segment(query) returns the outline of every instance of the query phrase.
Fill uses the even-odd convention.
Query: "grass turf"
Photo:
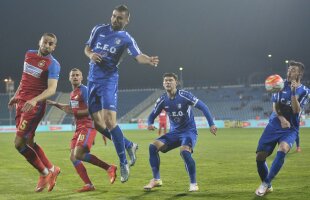
[[[69,144],[73,133],[67,132],[55,133],[38,133],[35,138],[36,142],[42,147],[50,160],[55,164],[61,167],[62,171],[58,178],[57,184],[52,192],[43,191],[35,194],[34,189],[38,179],[38,172],[15,150],[13,142],[16,134],[0,134],[0,199],[106,199],[130,199],[134,200],[145,199],[234,199],[238,200],[249,199],[309,199],[310,193],[310,146],[310,129],[300,129],[302,153],[295,153],[295,146],[286,158],[284,166],[273,182],[274,192],[269,194],[262,198],[256,197],[254,193],[260,182],[256,169],[255,155],[256,145],[263,129],[220,129],[217,136],[211,135],[207,129],[201,129],[193,156],[196,161],[197,173],[197,179],[200,189],[197,193],[188,193],[189,179],[178,149],[173,150],[165,154],[160,153],[161,163],[161,177],[164,185],[149,192],[143,191],[143,186],[147,184],[152,177],[148,161],[148,144],[157,137],[157,132],[139,131],[125,131],[126,137],[140,145],[137,154],[138,159],[135,166],[131,168],[129,182],[122,184],[119,179],[119,169],[117,180],[113,185],[109,184],[106,172],[97,167],[87,163],[85,165],[96,189],[95,191],[86,193],[75,193],[83,184],[69,160]],[[109,141],[105,147],[99,133],[91,153],[110,163],[114,163],[118,165],[118,161],[113,144]],[[269,167],[274,157],[274,154],[267,159]]]

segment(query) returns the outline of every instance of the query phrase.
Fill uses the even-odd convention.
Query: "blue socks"
[[[127,164],[127,162],[125,150],[124,139],[123,134],[121,130],[118,125],[115,128],[110,131],[115,148],[117,153],[120,160],[120,164],[123,165]]]
[[[151,144],[149,146],[149,160],[152,170],[153,174],[153,178],[156,179],[160,179],[159,167],[160,165],[160,158],[158,153],[157,148],[155,145]]]
[[[124,144],[126,149],[131,148],[133,144],[132,142],[127,139],[127,138],[123,136],[124,140]],[[99,132],[107,138],[111,140],[111,134],[109,130],[107,129],[105,129],[101,132]]]
[[[299,147],[300,146],[300,142],[299,135],[297,135],[295,142],[296,140],[296,147]]]
[[[270,171],[266,178],[265,178],[264,182],[265,182],[270,185],[272,180],[273,180],[273,178],[277,175],[284,163],[284,158],[285,160],[286,153],[282,152],[283,151],[278,151],[276,156],[274,160],[270,169]]]
[[[261,179],[261,181],[264,181],[268,174],[268,167],[266,161],[256,161],[257,163],[257,170],[259,175]]]
[[[190,151],[184,150],[180,153],[185,163],[185,166],[188,173],[190,177],[190,182],[193,183],[197,183],[196,180],[196,168],[194,159],[192,157],[191,153],[189,152]]]

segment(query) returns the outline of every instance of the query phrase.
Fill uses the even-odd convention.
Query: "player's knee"
[[[25,147],[26,144],[21,140],[15,140],[14,143],[15,148],[19,151],[20,150]]]
[[[74,158],[78,160],[83,160],[85,155],[85,152],[77,150],[75,151],[74,152]]]
[[[284,142],[280,143],[278,150],[279,151],[283,151],[281,152],[288,153],[290,151],[290,147],[289,144],[288,144]]]
[[[265,161],[268,156],[268,153],[266,152],[257,152],[256,156],[256,160],[259,161]]]
[[[106,128],[105,124],[97,123],[99,122],[94,122],[95,129],[99,131],[100,132],[106,129]]]
[[[70,154],[70,161],[73,163],[77,160],[74,155],[75,154]]]
[[[158,151],[157,147],[153,144],[150,144],[149,147],[149,152],[152,153],[157,153]]]
[[[114,129],[116,126],[117,125],[115,121],[110,119],[109,119],[107,120],[106,121],[106,127],[110,130]]]

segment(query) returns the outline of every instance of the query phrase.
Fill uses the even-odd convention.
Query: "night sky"
[[[58,38],[58,43],[54,56],[62,66],[58,91],[68,92],[71,88],[67,80],[70,69],[74,67],[81,68],[84,74],[85,84],[88,71],[88,60],[83,51],[91,30],[96,24],[109,23],[112,11],[115,6],[123,3],[128,5],[131,13],[130,24],[125,28],[135,39],[143,53],[150,55],[159,55],[161,64],[155,69],[146,65],[138,65],[133,58],[128,55],[120,65],[120,77],[119,88],[138,88],[161,87],[163,72],[174,72],[179,74],[179,67],[183,67],[183,77],[185,87],[195,83],[218,84],[234,84],[245,81],[251,74],[258,83],[264,80],[254,76],[263,77],[267,74],[274,73],[285,74],[285,59],[294,59],[304,63],[308,72],[305,78],[310,79],[309,73],[310,59],[310,1],[306,0],[144,0],[121,1],[117,0],[55,0],[51,1],[43,0],[2,0],[0,4],[0,25],[1,57],[0,61],[1,75],[0,93],[5,91],[3,79],[11,76],[16,82],[15,87],[17,87],[21,77],[24,55],[28,49],[37,49],[38,42],[43,32],[54,32]],[[272,54],[272,58],[268,58],[267,54]]]

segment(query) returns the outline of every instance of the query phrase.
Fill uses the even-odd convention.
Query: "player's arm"
[[[273,102],[273,112],[275,112],[277,116],[280,121],[282,129],[283,128],[289,128],[291,127],[290,122],[286,120],[286,119],[282,114],[280,108],[279,103]]]
[[[89,46],[87,44],[84,49],[84,52],[87,57],[94,62],[100,63],[102,60],[102,58],[100,54],[93,52]]]
[[[297,81],[293,80],[291,83],[291,103],[292,109],[294,114],[296,114],[300,113],[301,109],[298,99],[298,95],[296,93],[296,89],[298,86],[298,85]]]
[[[20,88],[20,84],[18,87],[18,88],[15,93],[13,97],[9,100],[8,104],[8,108],[10,109],[14,108],[13,107],[17,102],[16,96],[19,92]]]
[[[79,117],[88,116],[89,114],[89,113],[88,109],[84,109],[82,110],[74,110],[73,113],[75,117]]]
[[[65,109],[65,107],[69,107],[69,104],[65,104],[56,102],[51,100],[48,100],[46,101],[48,105],[54,106],[58,108],[59,109],[64,111]]]
[[[45,100],[50,97],[56,93],[56,91],[58,80],[56,79],[48,79],[48,85],[47,89],[42,92],[41,94],[26,102],[21,110],[23,112],[27,112],[33,108],[37,103],[38,102]]]
[[[154,121],[158,115],[159,115],[163,108],[162,104],[163,102],[163,101],[160,97],[156,102],[155,106],[153,110],[150,114],[148,118],[148,128],[146,129],[150,130],[154,130],[157,128],[154,125]]]
[[[158,56],[149,56],[145,54],[142,53],[140,54],[135,57],[136,61],[140,64],[146,64],[157,67],[158,63],[159,63],[159,59]]]
[[[216,135],[217,128],[214,123],[213,119],[208,107],[207,106],[207,105],[200,100],[199,99],[195,105],[195,107],[202,111],[207,120],[210,127],[210,132],[215,135]]]

